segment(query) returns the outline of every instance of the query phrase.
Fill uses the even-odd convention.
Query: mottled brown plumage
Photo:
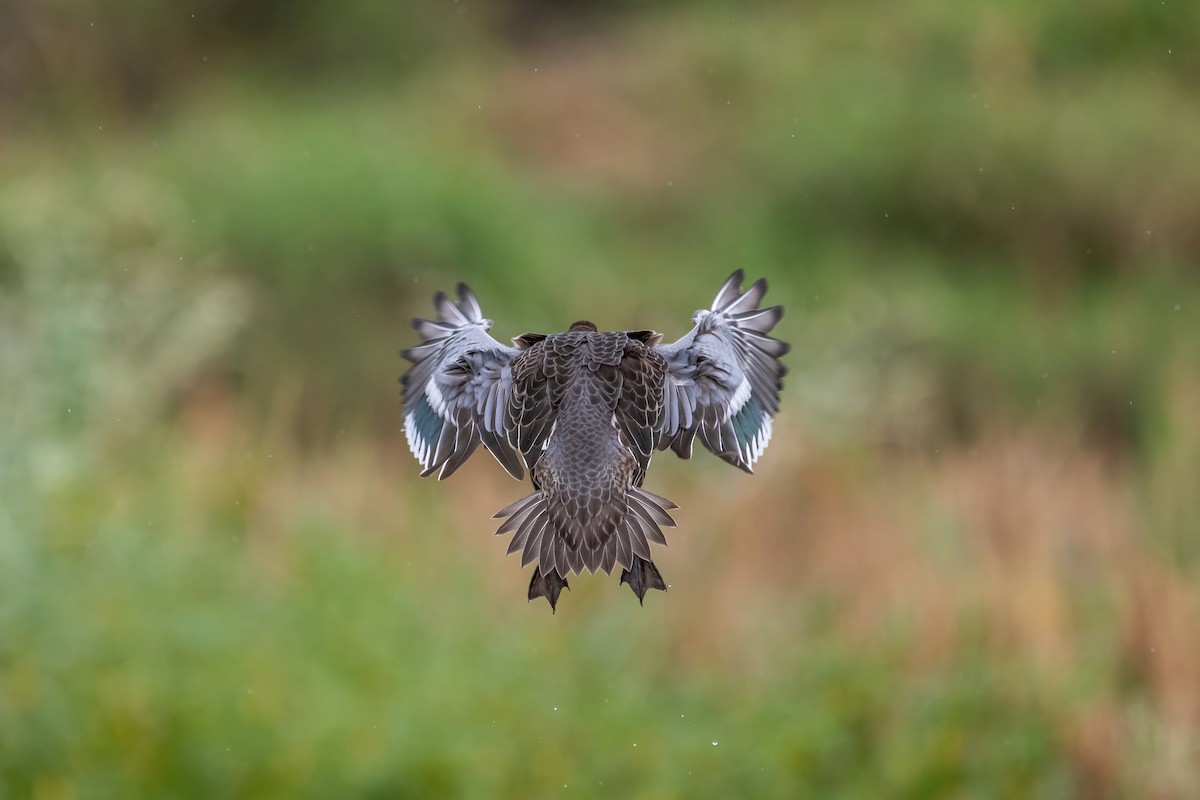
[[[492,339],[473,295],[461,284],[457,305],[440,293],[434,298],[439,320],[413,323],[426,342],[403,354],[415,364],[405,376],[406,435],[426,474],[450,475],[481,442],[516,479],[528,468],[534,491],[494,515],[505,520],[496,533],[513,533],[507,552],[520,552],[522,566],[536,561],[528,598],[545,596],[554,608],[568,575],[622,567],[621,582],[629,584],[641,602],[649,588],[667,589],[650,553],[650,543],[667,544],[661,528],[675,526],[669,512],[676,505],[641,488],[654,451],[670,447],[686,459],[695,435],[714,453],[747,471],[766,447],[784,368],[777,360],[787,346],[766,335],[782,315],[779,307],[759,309],[766,282],[760,281],[743,294],[740,270],[727,281],[710,310],[697,312],[695,329],[677,342],[664,346],[654,331],[599,332],[592,322],[576,321],[565,334],[521,334],[510,349]]]
[[[576,327],[567,333],[550,335],[534,344],[514,361],[510,421],[518,448],[530,470],[536,493],[528,504],[515,510],[502,530],[516,530],[509,551],[524,550],[524,561],[537,560],[542,574],[604,570],[607,574],[617,564],[632,569],[637,558],[650,560],[649,541],[665,542],[659,524],[674,525],[661,500],[637,491],[645,477],[661,407],[662,383],[666,363],[640,340],[622,332],[601,333]]]

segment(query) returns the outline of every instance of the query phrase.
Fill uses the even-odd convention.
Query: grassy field
[[[288,11],[214,2],[182,16],[141,0],[107,12],[67,2],[16,2],[0,40],[0,274],[0,686],[0,798],[132,797],[1196,797],[1200,780],[1200,184],[1200,6],[1015,2],[995,8],[865,2],[827,6],[615,3],[344,11],[309,0]],[[658,457],[646,486],[683,506],[659,564],[672,588],[639,604],[612,576],[574,578],[557,611],[523,601],[528,577],[492,533],[491,513],[527,492],[482,457],[445,482],[421,481],[403,439],[396,356],[434,291],[469,281],[501,338],[593,318],[603,329],[651,327],[677,337],[733,268],[768,277],[793,351],[774,442],[752,477],[707,458]]]

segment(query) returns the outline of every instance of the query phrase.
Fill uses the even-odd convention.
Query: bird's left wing
[[[508,440],[512,380],[511,363],[522,351],[501,344],[487,333],[493,322],[483,317],[478,301],[466,286],[459,283],[457,304],[440,291],[434,298],[437,320],[414,319],[413,325],[424,341],[400,354],[414,364],[402,377],[405,412],[405,432],[412,452],[423,468],[422,477],[439,470],[439,480],[448,477],[464,462],[481,442],[511,476],[519,480],[525,475],[521,462]]]
[[[782,317],[782,306],[759,308],[768,287],[763,279],[742,292],[743,271],[737,270],[723,285],[710,309],[697,311],[693,318],[696,327],[678,341],[654,348],[667,362],[658,444],[660,450],[670,446],[682,458],[690,457],[694,438],[698,435],[705,447],[722,459],[749,472],[766,447],[771,435],[772,418],[779,408],[779,394],[786,369],[778,359],[788,351],[788,345],[767,335]]]

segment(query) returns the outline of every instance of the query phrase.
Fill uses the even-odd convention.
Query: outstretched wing
[[[682,458],[690,458],[694,438],[698,435],[705,447],[722,459],[749,472],[763,452],[771,436],[772,416],[779,410],[779,394],[786,369],[778,359],[789,350],[788,345],[767,335],[782,317],[782,306],[759,308],[768,286],[762,278],[744,292],[740,289],[744,274],[740,268],[728,278],[709,310],[698,310],[693,318],[696,327],[678,341],[654,348],[668,363],[664,392],[664,406],[657,445],[661,450],[670,446]]]
[[[415,319],[413,323],[424,343],[400,354],[414,364],[401,379],[404,388],[405,432],[412,452],[423,468],[422,477],[439,470],[439,480],[448,477],[464,462],[481,442],[513,477],[519,480],[525,475],[520,460],[508,442],[509,414],[512,380],[510,364],[521,351],[502,345],[486,333],[493,323],[483,317],[477,300],[467,287],[460,283],[457,288],[459,301],[456,305],[441,291],[433,298],[438,320]]]

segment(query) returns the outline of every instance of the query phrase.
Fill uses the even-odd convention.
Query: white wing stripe
[[[443,396],[437,385],[435,375],[426,385],[424,393],[430,405],[438,415],[444,417],[446,414],[446,404]]]
[[[728,421],[743,408],[752,395],[750,382],[743,376],[742,380],[730,401],[726,409],[724,420]]]

